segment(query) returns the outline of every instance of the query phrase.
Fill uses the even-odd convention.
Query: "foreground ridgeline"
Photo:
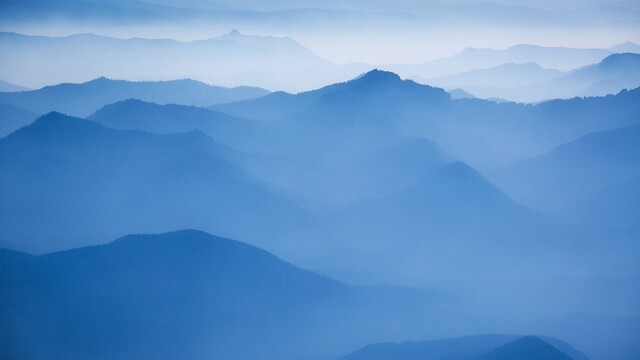
[[[445,310],[430,294],[393,287],[351,287],[291,265],[253,246],[191,230],[156,235],[130,235],[108,244],[37,256],[0,249],[0,282],[2,354],[5,359],[96,358],[120,359],[143,358],[166,359],[184,358],[197,359],[295,359],[345,353],[374,338],[400,335],[389,329],[401,324],[406,333],[421,328],[425,322],[462,320],[461,315]],[[554,339],[525,338],[518,340],[516,336],[481,336],[410,346],[372,345],[344,359],[396,359],[403,353],[414,359],[467,359],[472,354],[474,359],[586,360],[565,343]]]

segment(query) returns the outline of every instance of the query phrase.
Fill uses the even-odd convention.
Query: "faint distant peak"
[[[511,200],[503,192],[488,180],[479,172],[464,162],[460,161],[455,161],[442,167],[433,174],[433,179],[441,182],[444,184],[448,184],[454,181],[469,185],[472,191],[483,193],[492,193],[497,197]]]
[[[0,80],[0,92],[11,92],[26,91],[30,90],[30,89],[23,86],[11,83],[4,80]]]
[[[538,70],[545,70],[538,63],[534,62],[528,62],[526,63],[506,63],[502,65],[498,66],[498,68],[513,69],[517,69]]]
[[[457,99],[472,99],[476,98],[476,96],[465,90],[460,88],[456,88],[448,91],[452,99],[456,100]]]
[[[507,48],[507,50],[521,50],[534,49],[538,49],[542,48],[542,46],[530,44],[517,44]]]
[[[251,35],[244,33],[241,32],[237,29],[235,28],[233,29],[227,33],[225,33],[215,38],[220,39],[234,39],[255,38],[268,38],[277,39],[276,37],[266,36],[255,35]]]
[[[640,53],[640,45],[630,41],[626,41],[626,42],[611,47],[609,50],[615,53]]]
[[[234,28],[230,32],[217,36],[209,40],[228,40],[240,42],[249,41],[258,41],[262,42],[271,43],[286,44],[286,45],[302,49],[305,51],[310,52],[307,48],[293,39],[289,37],[283,37],[264,35],[249,34],[243,33],[238,30]]]

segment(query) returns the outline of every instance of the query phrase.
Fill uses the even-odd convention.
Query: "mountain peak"
[[[400,76],[392,72],[381,70],[376,68],[368,72],[361,75],[354,80],[366,82],[392,82],[401,81]]]
[[[626,41],[626,42],[614,46],[608,49],[611,51],[618,53],[636,53],[640,52],[640,45],[630,41]]]
[[[51,111],[51,112],[41,116],[35,120],[31,126],[36,126],[47,123],[56,122],[61,122],[66,121],[69,119],[75,119],[59,112],[55,111]]]
[[[453,199],[464,200],[465,204],[500,204],[509,206],[513,205],[511,199],[476,170],[465,163],[460,161],[455,161],[444,166],[435,171],[421,182],[415,185],[404,192],[404,196],[417,199],[421,199],[435,197],[440,198],[444,196],[449,202]],[[436,191],[433,189],[441,189]]]
[[[90,121],[73,117],[54,111],[41,116],[31,124],[20,129],[8,136],[13,137],[20,137],[24,136],[33,137],[51,140],[57,138],[63,134],[66,136],[78,136],[79,132],[93,131],[102,127]]]
[[[479,358],[479,360],[498,360],[518,358],[524,360],[570,360],[573,358],[544,341],[534,336],[526,336],[498,348]]]
[[[446,165],[440,169],[440,173],[449,175],[453,175],[467,178],[484,179],[484,177],[478,172],[467,164],[461,161],[455,161]]]
[[[161,245],[174,244],[181,244],[187,248],[197,248],[206,245],[217,247],[222,246],[229,246],[257,250],[259,249],[237,241],[219,237],[209,234],[203,231],[192,229],[185,229],[159,234],[148,235],[134,234],[124,236],[113,241],[112,244],[120,246],[136,247],[153,248]]]

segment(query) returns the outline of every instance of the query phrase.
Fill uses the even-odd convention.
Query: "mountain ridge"
[[[280,224],[286,227],[286,217],[305,223],[303,212],[288,195],[283,195],[267,183],[252,176],[233,161],[239,154],[217,143],[200,131],[159,135],[137,130],[120,130],[105,128],[91,121],[67,116],[57,113],[51,113],[0,140],[0,167],[5,174],[0,181],[3,186],[1,206],[3,229],[0,239],[13,242],[24,249],[33,249],[39,252],[82,244],[96,243],[124,232],[156,231],[173,227],[201,227],[207,230],[257,239],[265,237]],[[29,227],[13,220],[27,218],[43,226]],[[240,219],[252,219],[253,228],[240,226]],[[252,234],[262,224],[272,230]],[[45,232],[45,225],[53,221],[59,225]],[[82,218],[84,222],[75,222],[75,218]],[[47,242],[51,238],[65,240]]]
[[[363,360],[367,359],[388,360],[394,359],[413,360],[442,360],[499,359],[504,346],[508,349],[523,341],[529,344],[531,338],[536,340],[532,350],[546,349],[550,346],[561,349],[564,356],[556,359],[589,360],[585,355],[577,351],[568,343],[549,337],[541,337],[489,334],[487,335],[476,335],[418,342],[385,343],[371,344],[344,357],[340,360]],[[523,359],[530,355],[526,350],[519,349],[506,359]],[[539,360],[551,360],[546,358],[535,358]]]
[[[35,90],[16,93],[0,93],[0,101],[27,109],[39,113],[46,113],[52,111],[56,111],[78,116],[87,116],[104,106],[115,102],[133,98],[166,104],[171,103],[206,106],[221,102],[225,102],[263,96],[269,93],[263,89],[248,87],[227,88],[209,85],[195,80],[186,79],[182,80],[133,82],[124,80],[112,80],[105,77],[101,77],[82,83],[63,83],[58,85],[48,86]]]

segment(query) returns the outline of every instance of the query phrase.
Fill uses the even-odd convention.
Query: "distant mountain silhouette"
[[[548,87],[550,91],[546,98],[563,98],[570,97],[576,93],[574,89],[579,88],[583,89],[579,95],[586,96],[600,96],[618,92],[624,89],[632,89],[640,87],[640,54],[625,53],[611,55],[601,61],[600,63],[582,68],[562,77],[557,78],[550,83]]]
[[[638,75],[640,66],[640,54],[626,53],[609,55],[597,63],[581,67],[568,72],[541,69],[538,64],[505,64],[493,68],[469,71],[441,78],[428,79],[420,78],[420,82],[448,88],[459,87],[467,90],[483,98],[496,97],[505,98],[513,101],[534,103],[545,100],[563,98],[572,98],[578,96],[601,96],[617,93],[624,89],[633,89],[640,86],[640,79]]]
[[[475,228],[494,233],[497,229],[490,228],[501,222],[501,227],[518,226],[520,221],[532,221],[536,215],[513,201],[503,192],[487,180],[478,172],[464,163],[458,161],[444,166],[428,175],[419,182],[392,196],[384,201],[382,211],[405,216],[408,222],[421,223],[421,227],[428,229],[448,229],[443,234],[448,233],[452,235],[456,233],[456,228],[463,229]]]
[[[439,168],[455,160],[451,155],[445,152],[435,143],[426,139],[409,138],[398,143],[364,156],[354,162],[351,166],[353,170],[365,174],[365,179],[358,179],[358,185],[354,185],[352,192],[357,193],[357,188],[366,189],[368,184],[374,184],[376,190],[371,192],[378,195],[395,193],[413,185]]]
[[[237,156],[236,152],[218,144],[200,132],[165,135],[107,129],[89,121],[52,113],[0,140],[0,167],[2,171],[0,199],[1,226],[0,238],[5,246],[41,252],[101,242],[125,233],[171,229],[197,226],[211,231],[259,240],[274,233],[287,224],[303,224],[304,215],[290,201],[268,190],[269,185],[247,174],[229,161]]]
[[[563,71],[569,71],[581,66],[589,65],[600,61],[614,52],[609,50],[599,49],[586,49],[559,47],[547,47],[525,44],[521,44],[504,49],[487,49],[469,48],[451,57],[435,60],[417,65],[400,65],[387,67],[391,70],[424,78],[431,78],[442,77],[475,70],[497,67],[506,64],[517,64],[536,63],[544,69],[557,69]]]
[[[259,99],[213,106],[213,108],[236,116],[268,120],[273,120],[290,116],[314,106],[318,106],[321,102],[334,101],[338,98],[344,98],[358,95],[362,100],[370,101],[372,105],[381,100],[387,103],[398,101],[398,96],[412,94],[405,100],[414,102],[418,92],[422,91],[425,97],[429,92],[434,97],[431,101],[444,101],[448,96],[443,90],[417,84],[410,80],[403,80],[396,74],[375,69],[361,75],[347,82],[333,84],[316,90],[295,94],[291,94],[280,92],[273,93]],[[395,97],[382,99],[388,95]],[[372,95],[378,97],[372,99]],[[424,96],[421,100],[427,100]],[[342,106],[338,110],[343,111]]]
[[[321,88],[320,90],[305,92],[297,94],[292,94],[280,91],[271,93],[261,98],[223,104],[215,105],[209,108],[214,110],[218,110],[231,115],[247,118],[259,119],[266,121],[271,121],[280,119],[286,116],[303,110],[318,101],[322,94]]]
[[[428,207],[435,206],[443,210],[441,205],[451,205],[461,202],[469,202],[469,206],[491,207],[495,205],[500,207],[507,206],[512,206],[511,200],[500,190],[489,182],[478,172],[466,164],[458,161],[442,167],[419,183],[396,195],[394,201],[403,202],[414,202],[417,207]],[[437,201],[432,197],[444,197],[446,201]],[[465,210],[478,210],[468,207],[464,207]]]
[[[545,337],[541,338],[528,336],[520,337],[513,335],[478,335],[456,338],[421,342],[385,343],[370,345],[343,358],[343,360],[393,360],[397,359],[408,360],[487,360],[492,359],[499,360],[541,360],[545,359],[552,360],[588,360],[585,356],[574,349],[569,344],[556,339]]]
[[[455,89],[449,90],[448,92],[453,100],[460,99],[471,99],[476,98],[476,96],[462,89],[457,88]]]
[[[494,167],[543,153],[557,146],[592,132],[609,130],[638,123],[635,113],[640,111],[640,90],[623,91],[613,96],[585,98],[546,102],[535,105],[504,103],[474,99],[449,100],[450,96],[440,89],[422,85],[393,76],[365,76],[343,83],[335,84],[313,91],[298,94],[274,93],[261,98],[214,106],[213,109],[235,116],[274,123],[274,132],[287,135],[272,139],[273,146],[267,150],[297,155],[326,156],[333,143],[342,136],[352,142],[357,138],[368,138],[370,145],[375,138],[378,147],[393,136],[423,137],[436,142],[446,151],[476,167]],[[382,71],[376,70],[369,75],[383,75]]]
[[[630,41],[627,41],[627,42],[613,46],[614,47],[609,48],[609,50],[615,53],[633,53],[640,54],[640,45]]]
[[[550,345],[537,337],[527,336],[493,350],[487,354],[477,357],[478,360],[510,360],[514,359],[523,360],[574,360],[574,358]]]
[[[409,80],[403,80],[395,74],[378,70],[373,70],[347,82],[335,84],[312,91],[293,95],[281,93],[275,93],[253,101],[246,101],[213,107],[217,110],[236,116],[273,122],[266,150],[272,152],[310,157],[315,159],[339,156],[343,159],[348,152],[350,158],[355,158],[397,143],[402,136],[398,129],[399,122],[409,120],[448,105],[451,97],[444,90],[418,84]]]
[[[33,122],[38,116],[36,113],[11,105],[3,104],[0,103],[0,138],[5,136],[16,130]]]
[[[223,102],[228,102],[263,96],[269,92],[263,89],[242,87],[238,88],[225,88],[209,85],[193,80],[181,80],[157,82],[133,82],[100,78],[88,82],[79,84],[63,84],[45,87],[37,90],[13,93],[0,93],[0,102],[11,104],[39,113],[45,113],[51,111],[56,111],[78,116],[85,116],[89,115],[105,105],[132,98],[163,104],[176,104],[205,106]]]
[[[426,136],[435,141],[446,150],[476,167],[484,168],[502,166],[511,162],[545,153],[556,147],[592,132],[613,130],[622,127],[640,124],[638,120],[640,93],[640,88],[628,91],[622,91],[616,95],[601,97],[577,98],[565,100],[554,100],[533,105],[506,103],[499,104],[477,99],[459,100],[435,121],[421,123],[417,121],[409,127],[413,134]],[[516,118],[520,120],[511,121]]]
[[[544,25],[583,30],[589,26],[601,26],[634,21],[633,3],[624,2],[592,2],[574,9],[575,3],[562,3],[558,8],[538,7],[536,3],[525,1],[505,3],[488,3],[481,1],[472,1],[465,3],[425,3],[405,0],[392,4],[380,2],[355,2],[307,0],[285,1],[266,3],[254,0],[222,0],[216,1],[178,0],[150,0],[139,2],[112,0],[105,2],[75,0],[59,1],[37,0],[7,0],[2,3],[2,14],[7,21],[52,21],[56,19],[83,19],[108,24],[155,23],[163,21],[187,24],[214,18],[219,24],[230,25],[234,23],[267,25],[276,20],[287,21],[280,26],[292,24],[299,27],[309,23],[324,29],[334,28],[354,24],[367,28],[392,23],[402,29],[419,24],[427,19],[435,21],[442,27],[448,21],[454,24],[470,24],[485,27],[489,24],[513,28],[512,19],[518,17],[520,24],[525,24],[535,29]],[[599,3],[607,4],[607,6],[587,6]]]
[[[285,121],[299,125],[303,123],[308,126],[312,126],[318,131],[342,131],[355,127],[395,129],[399,120],[408,121],[427,112],[436,111],[450,102],[450,95],[441,89],[418,84],[410,80],[402,80],[397,74],[379,70],[372,70],[350,81],[318,90],[323,94],[318,101],[299,113],[293,114]]]
[[[546,82],[552,80],[565,74],[561,71],[550,69],[545,69],[534,63],[529,63],[519,64],[509,63],[490,68],[474,70],[445,77],[425,80],[425,83],[440,87],[451,88],[460,87],[476,93],[481,96],[486,96],[475,89],[489,88],[514,87]]]
[[[0,80],[0,92],[12,92],[25,91],[29,90],[28,88],[10,83],[6,81],[2,80]]]
[[[605,187],[626,182],[640,175],[640,126],[633,126],[606,132],[593,133],[561,146],[544,155],[517,163],[505,170],[499,183],[518,200],[540,209],[558,211],[580,200],[593,195]]]
[[[234,117],[208,109],[189,106],[171,104],[167,105],[160,105],[134,99],[130,99],[105,106],[87,118],[109,128],[128,130],[141,130],[158,134],[166,134],[199,130],[220,142],[237,147],[249,147],[247,143],[254,142],[260,131],[264,131],[265,126],[261,123]]]
[[[288,177],[270,181],[302,194],[307,198],[323,203],[337,203],[343,205],[354,201],[393,194],[413,184],[454,159],[451,155],[442,150],[437,144],[425,139],[390,137],[384,145],[365,143],[366,139],[358,138],[351,144],[348,139],[339,143],[338,149],[326,151],[326,157],[316,161],[312,160],[296,172],[291,172]]]
[[[505,269],[510,269],[513,276],[513,265],[522,259],[528,259],[528,271],[535,267],[540,275],[545,271],[547,260],[538,261],[533,259],[568,241],[562,238],[562,229],[553,221],[516,203],[472,168],[461,162],[453,162],[434,171],[426,172],[422,179],[393,194],[378,198],[366,199],[345,207],[328,218],[324,227],[330,238],[346,247],[358,247],[357,239],[366,238],[368,258],[359,258],[353,254],[350,261],[368,269],[384,264],[387,276],[409,277],[416,276],[437,277],[445,273],[455,272],[469,278],[477,278],[479,282],[504,275]],[[420,275],[405,273],[405,269],[421,268]]]
[[[293,359],[334,356],[367,341],[395,333],[386,327],[404,328],[400,333],[422,332],[424,321],[452,321],[446,310],[437,307],[429,294],[392,287],[351,287],[294,266],[262,250],[246,244],[193,230],[187,230],[155,235],[129,235],[108,244],[81,248],[38,256],[0,249],[0,317],[1,353],[3,358],[47,359],[52,357],[86,359],[92,358],[127,359],[132,357],[163,359],[186,357],[193,359]]]
[[[48,85],[63,82],[81,82],[101,76],[117,79],[171,79],[190,78],[231,87],[246,85],[276,90],[299,91],[324,85],[354,76],[362,71],[360,65],[335,65],[313,53],[301,44],[287,37],[249,35],[235,31],[202,40],[192,41],[179,41],[167,39],[146,39],[142,38],[124,39],[88,34],[79,34],[63,37],[32,36],[13,33],[0,33],[0,51],[12,52],[12,56],[4,60],[0,73],[1,78],[20,78],[26,84],[32,87]],[[179,103],[205,106],[257,96],[237,96],[220,102],[215,98],[207,103]],[[47,57],[51,52],[59,55],[26,70],[24,64],[32,64],[36,58]],[[154,100],[131,94],[125,98],[133,97],[149,101]],[[114,99],[108,103],[124,99]],[[11,50],[21,48],[19,52]],[[155,59],[151,64],[149,58]]]

